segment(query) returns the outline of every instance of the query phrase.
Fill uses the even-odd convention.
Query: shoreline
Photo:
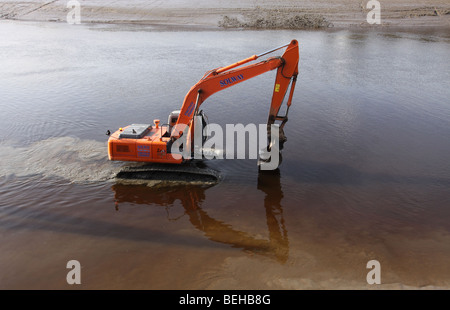
[[[365,1],[357,1],[341,0],[331,3],[325,1],[263,0],[257,2],[252,0],[240,1],[231,0],[226,3],[213,4],[205,0],[194,0],[154,1],[150,2],[142,0],[129,1],[121,0],[109,1],[105,3],[99,0],[91,0],[87,2],[79,0],[80,6],[80,24],[103,25],[125,25],[148,26],[153,27],[157,30],[200,31],[207,30],[211,31],[224,30],[319,30],[323,31],[334,30],[369,30],[423,32],[442,32],[446,33],[450,31],[450,5],[447,1],[438,0],[431,4],[427,1],[417,1],[412,4],[404,0],[396,0],[385,3],[381,0],[381,24],[370,25],[365,18],[370,10],[365,8]],[[0,4],[0,20],[30,21],[39,22],[67,22],[67,17],[73,8],[67,8],[67,1],[57,0],[44,2],[36,0],[30,1],[7,1]],[[299,23],[292,25],[287,23],[298,17],[304,20]],[[224,23],[229,20],[235,23]]]

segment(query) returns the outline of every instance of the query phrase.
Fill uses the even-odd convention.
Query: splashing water
[[[106,181],[113,179],[120,169],[120,163],[109,161],[107,157],[107,147],[106,143],[93,140],[85,140],[74,137],[57,137],[42,140],[25,147],[15,147],[5,142],[0,143],[0,158],[2,158],[2,162],[0,166],[0,177],[12,176],[13,175],[21,177],[36,175],[41,175],[45,177],[57,177],[65,179],[73,183],[80,183]]]

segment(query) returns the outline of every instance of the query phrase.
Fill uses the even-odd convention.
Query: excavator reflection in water
[[[222,221],[212,217],[201,207],[205,197],[205,193],[211,186],[202,186],[184,185],[161,188],[154,188],[145,186],[127,185],[118,183],[112,186],[115,196],[116,210],[123,203],[169,205],[180,199],[184,209],[184,213],[195,228],[203,232],[206,237],[212,241],[230,245],[235,248],[239,248],[252,253],[262,255],[283,263],[287,261],[289,253],[289,243],[282,210],[281,201],[283,197],[280,180],[280,173],[277,169],[268,171],[260,171],[258,175],[257,189],[265,193],[264,206],[269,236],[268,240],[257,238],[246,232],[241,231]],[[181,217],[177,217],[169,220],[176,220]]]

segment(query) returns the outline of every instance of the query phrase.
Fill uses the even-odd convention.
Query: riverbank
[[[266,29],[281,28],[300,29],[323,28],[349,28],[353,29],[380,28],[400,28],[420,30],[429,29],[439,29],[446,30],[450,29],[450,3],[444,0],[428,1],[424,0],[411,2],[406,0],[380,1],[381,9],[381,23],[372,25],[367,22],[367,15],[371,9],[366,9],[367,1],[359,1],[341,0],[332,2],[321,0],[317,1],[307,0],[298,1],[290,0],[278,1],[274,0],[246,1],[239,0],[219,1],[195,0],[150,1],[138,0],[131,1],[119,0],[106,1],[94,0],[85,1],[79,0],[80,8],[80,23],[135,24],[150,25],[165,29],[190,29],[253,28],[262,27]],[[71,9],[66,7],[69,1],[63,0],[44,1],[39,0],[29,1],[5,1],[0,4],[0,19],[58,22],[67,22],[67,16]]]

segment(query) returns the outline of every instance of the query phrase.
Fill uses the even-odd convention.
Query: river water
[[[450,89],[450,36],[441,34],[376,31],[162,31],[148,26],[80,25],[0,21],[0,157],[0,289],[234,289],[373,288],[366,282],[368,260],[378,260],[381,267],[381,288],[450,287]],[[208,71],[287,43],[294,38],[300,42],[300,73],[285,132],[287,137],[280,169],[266,174],[258,173],[255,160],[213,160],[205,163],[220,172],[222,179],[218,185],[181,184],[168,186],[129,185],[117,182],[113,177],[126,164],[108,161],[105,132],[133,123],[152,123],[156,117],[164,121],[171,111],[179,109],[186,92]],[[258,124],[266,121],[274,78],[273,71],[209,97],[202,107],[213,124]],[[66,280],[69,260],[78,260],[81,265],[81,285],[69,285]]]

